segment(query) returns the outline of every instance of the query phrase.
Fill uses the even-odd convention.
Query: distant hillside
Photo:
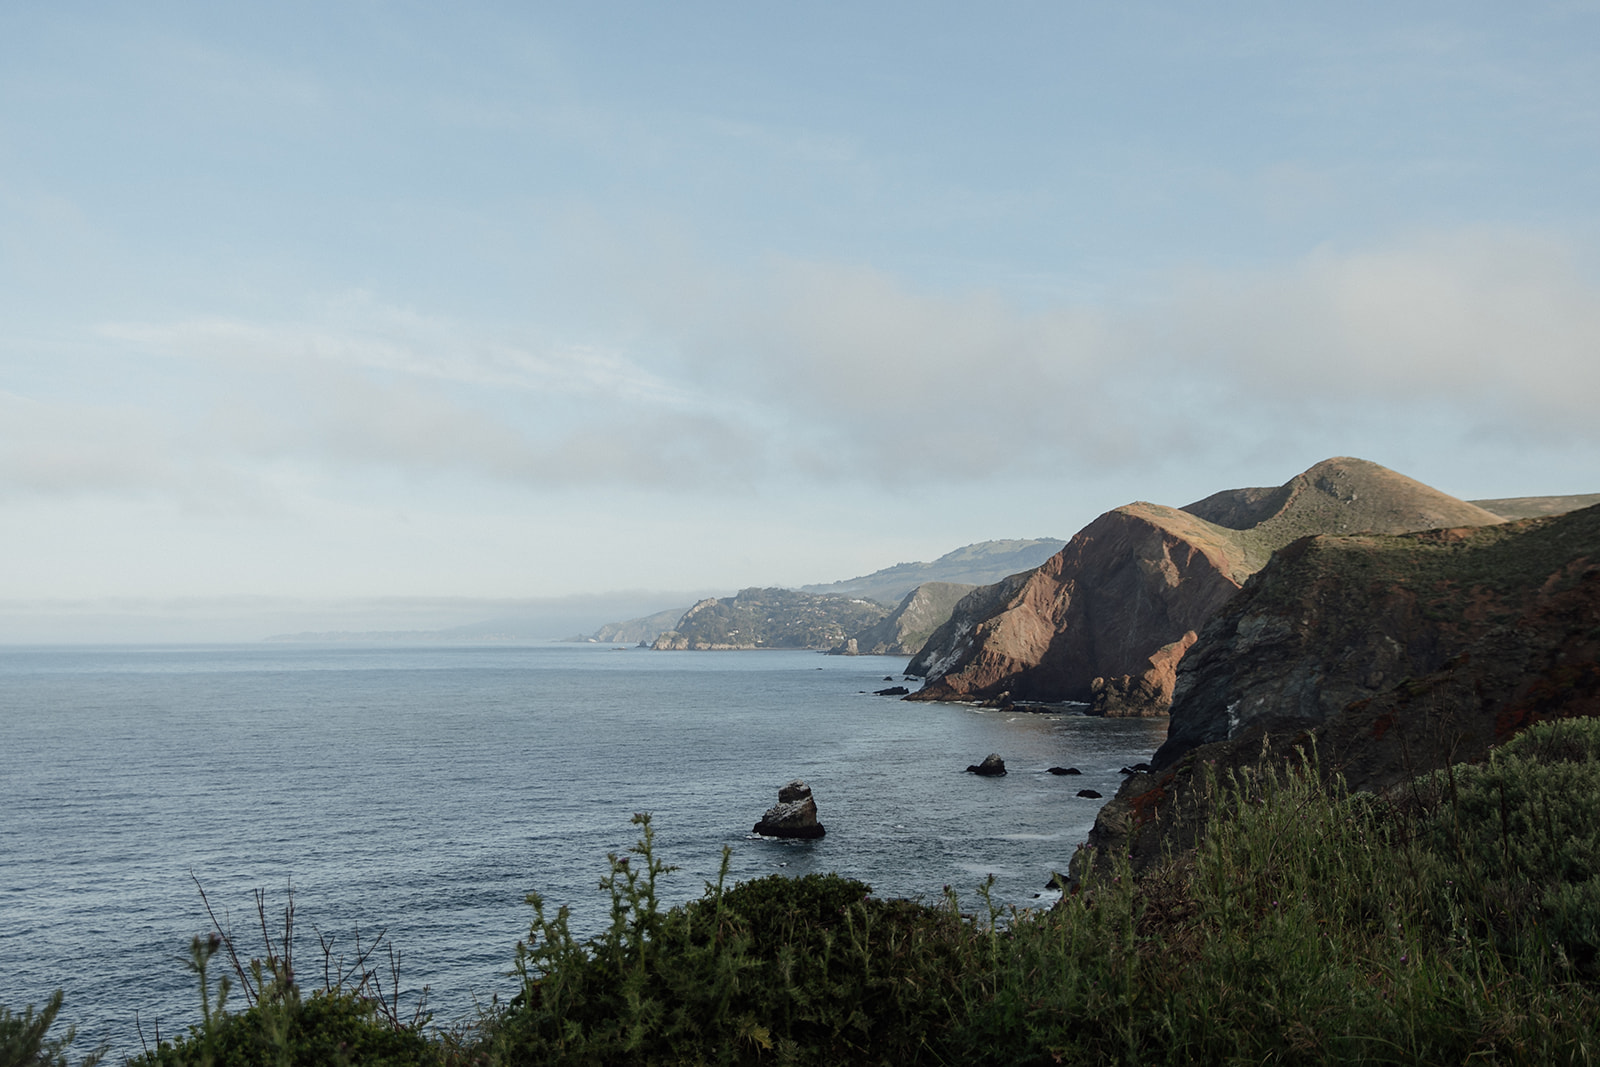
[[[1600,504],[1600,493],[1537,497],[1505,498],[1472,501],[1470,502],[1508,520],[1559,515]]]
[[[954,550],[931,563],[902,563],[858,578],[801,587],[800,593],[875,601],[886,610],[900,604],[893,636],[887,630],[869,635],[850,630],[835,643],[801,647],[831,648],[855,636],[864,653],[882,643],[885,655],[910,655],[946,617],[955,600],[932,590],[918,601],[906,619],[903,602],[917,589],[932,582],[933,586],[973,586],[990,583],[1017,572],[1029,570],[1050,557],[1064,543],[1061,539],[989,540]],[[653,643],[659,635],[673,629],[687,609],[679,609],[608,624],[592,633],[565,638],[571,642],[602,643]],[[937,602],[939,617],[927,615]],[[856,630],[881,620],[879,616]],[[795,618],[794,624],[804,626],[803,621]],[[796,600],[791,607],[806,603]]]
[[[1138,502],[1103,514],[1035,572],[968,595],[905,671],[927,676],[927,684],[911,700],[992,700],[1006,694],[1015,699],[1092,702],[1100,714],[1159,714],[1170,703],[1177,665],[1207,620],[1280,548],[1308,534],[1396,533],[1438,527],[1469,527],[1499,524],[1502,518],[1374,463],[1343,457],[1323,461],[1278,487],[1226,490],[1179,509]]]
[[[902,563],[859,577],[827,584],[801,586],[801,592],[868,598],[886,605],[897,605],[917,587],[927,582],[936,582],[979,585],[989,584],[1015,573],[1037,567],[1061,548],[1065,541],[1060,538],[1022,540],[994,540],[975,543],[948,553],[929,563],[922,562]]]
[[[674,608],[636,619],[605,624],[592,634],[566,638],[566,642],[589,643],[604,643],[651,644],[663,632],[672,628],[688,609]]]
[[[894,611],[880,621],[853,635],[833,652],[846,655],[873,655],[910,656],[919,651],[930,635],[949,618],[954,605],[978,586],[961,583],[926,582],[907,594]]]
[[[732,597],[702,600],[683,615],[674,628],[658,635],[652,647],[658,650],[718,650],[775,648],[830,649],[843,643],[849,636],[883,619],[890,611],[882,605],[862,598],[818,595],[778,588],[749,588]]]

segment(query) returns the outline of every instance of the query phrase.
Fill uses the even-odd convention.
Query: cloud
[[[149,413],[112,406],[48,402],[0,391],[0,492],[55,493],[93,492],[138,487],[172,486],[183,479],[172,464],[173,450],[164,430]]]
[[[227,319],[201,319],[168,324],[114,323],[100,328],[106,336],[195,360],[239,369],[297,373],[314,367],[397,375],[465,386],[572,395],[605,395],[681,404],[688,399],[670,385],[614,351],[595,345],[522,344],[486,336],[462,324],[381,303],[362,291],[328,300],[320,321],[293,323],[260,323]]]
[[[219,448],[240,464],[286,462],[330,472],[388,470],[415,477],[470,476],[534,487],[601,483],[661,487],[757,476],[760,445],[747,417],[710,410],[706,399],[607,348],[583,345],[530,345],[388,306],[360,294],[328,303],[321,322],[269,324],[217,319],[161,324],[115,324],[102,329],[107,338],[186,365],[205,397],[181,447]]]
[[[1561,432],[1596,441],[1600,433],[1593,415],[1600,390],[1600,286],[1582,270],[1574,248],[1546,235],[1512,232],[1476,231],[1424,236],[1386,248],[1348,252],[1320,250],[1290,269],[1271,274],[1193,271],[1179,281],[1169,315],[1170,344],[1251,396],[1287,411],[1299,403],[1352,407],[1445,407],[1468,419],[1491,419],[1532,437]]]
[[[1375,454],[1416,425],[1537,445],[1600,442],[1600,291],[1574,246],[1544,233],[1473,230],[1417,236],[1376,248],[1319,250],[1276,270],[1232,271],[1196,266],[1114,301],[1023,308],[998,293],[922,291],[888,272],[861,265],[775,259],[733,275],[687,261],[637,262],[621,290],[636,332],[630,340],[570,344],[491,331],[386,305],[365,293],[330,301],[307,323],[257,323],[222,319],[107,327],[108,341],[186,366],[193,396],[136,407],[52,405],[12,395],[0,397],[0,484],[14,492],[94,492],[122,486],[187,487],[232,479],[245,486],[284,465],[326,480],[383,471],[420,479],[470,478],[517,487],[604,487],[721,492],[789,479],[925,487],[1223,457],[1265,448],[1362,449]]]
[[[1277,270],[1235,271],[1193,267],[1114,304],[1020,309],[997,294],[917,292],[883,272],[850,265],[782,262],[757,277],[734,281],[720,296],[729,313],[677,318],[689,362],[708,378],[726,378],[827,442],[828,466],[958,479],[1073,465],[1141,463],[1177,447],[1196,453],[1321,434],[1341,424],[1371,429],[1411,417],[1532,441],[1568,438],[1599,441],[1600,289],[1572,245],[1544,233],[1472,230],[1417,236],[1382,247],[1350,250],[1324,248]]]
[[[685,358],[704,379],[729,383],[753,402],[781,411],[786,424],[801,429],[786,443],[795,462],[833,477],[849,471],[894,479],[904,476],[981,477],[1054,459],[1079,426],[1098,426],[1105,435],[1132,428],[1118,412],[1083,402],[1103,393],[1117,372],[1122,340],[1102,309],[1072,307],[1024,313],[995,293],[920,294],[883,271],[852,265],[778,262],[762,275],[738,285],[725,298],[729,311],[705,335],[684,340]]]

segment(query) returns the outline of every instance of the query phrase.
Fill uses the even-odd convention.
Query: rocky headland
[[[1277,550],[1309,534],[1394,533],[1448,526],[1479,526],[1503,523],[1502,517],[1368,461],[1342,457],[1324,461],[1277,487],[1225,490],[1179,509],[1139,502],[1102,514],[1042,566],[968,593],[909,665],[905,673],[925,676],[925,686],[908,700],[1020,701],[1084,701],[1099,715],[1165,714],[1172,698],[1178,667],[1204,625]]]
[[[674,627],[687,609],[677,608],[655,613],[641,618],[606,624],[591,634],[573,636],[564,640],[574,643],[607,643],[650,644],[663,632]]]
[[[860,577],[792,590],[748,589],[722,601],[760,599],[772,618],[715,631],[715,611],[683,626],[686,615],[708,611],[704,600],[689,609],[680,609],[604,625],[592,633],[566,638],[570,642],[603,643],[626,641],[676,650],[777,647],[802,647],[848,654],[912,656],[946,617],[961,593],[1014,572],[1036,566],[1060,548],[1062,539],[1013,539],[978,542],[952,551],[931,562],[900,563]],[[859,604],[865,600],[878,606],[874,612],[846,611],[837,615],[841,627],[818,626],[819,607],[826,614],[829,604]],[[753,626],[770,634],[788,630],[786,637],[752,639]],[[802,634],[806,644],[793,645],[797,633]],[[739,613],[737,604],[726,610]]]
[[[934,631],[950,617],[957,603],[978,586],[964,583],[926,582],[919,585],[904,597],[891,613],[878,622],[852,635],[841,644],[830,650],[833,654],[858,655],[913,656],[922,648]]]
[[[1288,546],[1206,625],[1178,668],[1168,739],[1152,760],[1154,770],[1130,776],[1096,821],[1088,855],[1129,847],[1140,866],[1155,862],[1166,849],[1190,847],[1214,799],[1204,779],[1313,750],[1322,775],[1339,774],[1355,790],[1385,791],[1438,767],[1481,759],[1489,749],[1541,719],[1600,715],[1600,506],[1564,515],[1491,526],[1445,528],[1404,535],[1309,536]]]
[[[657,650],[725,650],[775,648],[829,649],[842,644],[848,637],[884,619],[889,613],[888,607],[866,599],[818,595],[777,588],[749,588],[732,597],[704,599],[688,610],[673,628],[660,634],[651,646]]]

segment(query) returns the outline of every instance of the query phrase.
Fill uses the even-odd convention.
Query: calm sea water
[[[553,644],[526,648],[315,648],[311,647],[0,648],[0,1002],[16,1009],[65,987],[64,1016],[91,1042],[109,1038],[121,1053],[138,1051],[135,1021],[168,1034],[196,1020],[198,996],[182,962],[190,936],[210,928],[194,879],[239,928],[253,918],[255,888],[277,909],[294,886],[301,967],[320,957],[313,928],[346,946],[383,928],[402,954],[402,985],[414,992],[425,984],[440,1021],[469,1016],[474,1002],[515,991],[506,973],[529,920],[528,891],[572,908],[574,928],[593,933],[603,923],[605,857],[634,843],[633,812],[652,812],[660,855],[682,868],[662,883],[669,903],[699,896],[728,845],[735,878],[834,871],[869,882],[879,895],[936,898],[948,884],[967,897],[991,873],[999,900],[1028,907],[1087,834],[1099,802],[1075,797],[1081,787],[1114,793],[1121,765],[1146,758],[1164,737],[1165,722],[992,712],[951,705],[916,705],[870,695],[902,661],[793,652],[669,653]],[[827,837],[805,844],[755,839],[749,832],[782,783],[798,776],[812,784]],[[1007,759],[1008,777],[983,780],[962,770],[992,750]],[[1079,766],[1081,778],[1047,775],[1054,764]]]

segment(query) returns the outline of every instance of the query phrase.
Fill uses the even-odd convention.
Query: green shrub
[[[37,1013],[31,1003],[20,1016],[0,1004],[0,1067],[69,1067],[66,1050],[76,1038],[76,1027],[69,1027],[65,1034],[57,1038],[46,1037],[63,1004],[64,992],[58,988],[51,995],[44,1008]],[[107,1048],[103,1046],[81,1060],[82,1067],[92,1067],[103,1059]]]
[[[408,1024],[399,1018],[398,965],[392,957],[395,997],[388,1001],[369,960],[383,942],[382,934],[362,949],[358,938],[355,959],[335,958],[330,940],[322,939],[325,987],[304,998],[294,975],[294,910],[292,890],[284,910],[281,936],[275,941],[267,923],[264,893],[255,895],[266,956],[241,963],[232,936],[218,925],[211,937],[191,939],[188,968],[197,978],[202,1020],[172,1042],[163,1041],[131,1062],[138,1067],[405,1067],[443,1063],[443,1047],[423,1037],[421,1006]],[[224,974],[213,989],[210,979],[211,960],[223,949],[250,1005],[243,1013],[226,1011],[233,980]]]
[[[655,857],[649,816],[637,816],[643,835],[628,857],[610,856],[610,872],[600,883],[611,896],[611,924],[603,934],[580,943],[569,932],[567,908],[548,918],[538,895],[529,896],[536,913],[528,941],[518,946],[517,967],[523,989],[491,1027],[490,1058],[504,1063],[777,1063],[914,1062],[927,1034],[948,1023],[948,989],[955,973],[948,960],[961,921],[949,913],[908,903],[869,899],[870,886],[831,874],[792,879],[775,876],[726,888],[727,853],[719,879],[699,900],[663,912],[656,896],[656,878],[672,869]]]
[[[379,1017],[373,1004],[347,993],[318,991],[305,998],[291,990],[258,1002],[241,1013],[214,1013],[210,1021],[191,1028],[189,1034],[132,1061],[140,1067],[318,1067],[349,1064],[353,1067],[410,1067],[441,1062],[438,1049],[418,1032],[395,1028]]]
[[[1508,952],[1554,951],[1588,978],[1600,977],[1600,720],[1568,720],[1537,725],[1492,752],[1487,763],[1439,771],[1418,785],[1427,816],[1421,831],[1426,845],[1442,859],[1445,878],[1457,886],[1475,927]]]

